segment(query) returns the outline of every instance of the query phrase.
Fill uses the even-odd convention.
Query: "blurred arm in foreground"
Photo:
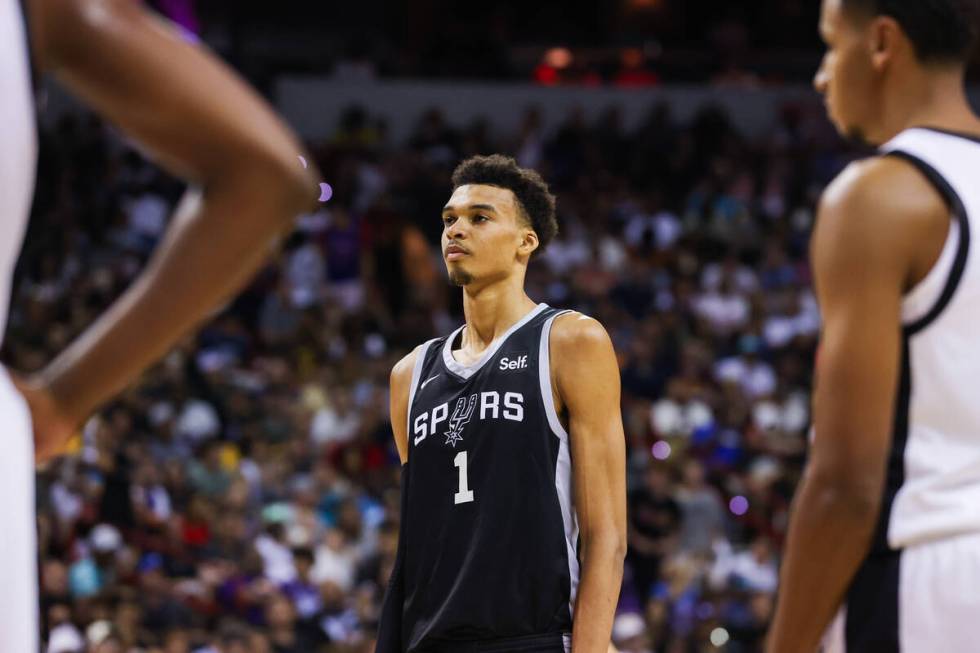
[[[249,280],[269,254],[272,243],[317,196],[314,172],[303,169],[297,157],[304,153],[293,135],[262,100],[214,56],[180,38],[173,28],[129,0],[31,0],[28,7],[36,62],[44,72],[50,72],[91,107],[138,142],[162,167],[200,188],[184,197],[149,265],[126,292],[72,344],[36,376],[15,381],[31,406],[39,462],[61,452],[68,438],[89,415],[126,386],[222,302],[227,300]]]

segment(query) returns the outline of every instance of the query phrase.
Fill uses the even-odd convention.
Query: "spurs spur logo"
[[[460,397],[457,402],[452,416],[449,421],[449,429],[445,434],[447,437],[446,444],[450,444],[454,447],[462,438],[462,431],[466,424],[471,420],[475,407],[477,399],[477,394],[473,394],[468,397]]]

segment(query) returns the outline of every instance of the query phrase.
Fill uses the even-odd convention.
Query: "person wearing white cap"
[[[641,614],[629,612],[618,615],[615,619],[612,632],[612,638],[614,643],[619,649],[621,653],[650,653],[646,635],[646,624]]]
[[[87,644],[75,626],[70,623],[62,623],[52,629],[48,638],[48,645],[45,653],[83,653]]]
[[[92,547],[97,554],[107,554],[115,552],[122,544],[122,537],[117,528],[110,524],[103,523],[98,525],[91,531],[89,539]]]
[[[91,624],[86,631],[86,638],[89,644],[88,653],[123,653],[123,646],[115,627],[108,621],[102,619]]]

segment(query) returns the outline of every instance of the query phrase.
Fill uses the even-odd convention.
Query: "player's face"
[[[457,188],[442,212],[443,230],[441,242],[443,255],[451,281],[459,286],[466,286],[475,282],[483,283],[506,277],[511,274],[521,257],[529,256],[537,244],[536,235],[521,217],[515,196],[510,190],[488,185],[464,185]]]
[[[829,118],[839,132],[850,139],[865,140],[875,116],[874,103],[875,76],[866,28],[842,7],[842,0],[823,0],[820,23],[820,34],[826,46],[826,52],[814,79],[814,86],[824,97]]]

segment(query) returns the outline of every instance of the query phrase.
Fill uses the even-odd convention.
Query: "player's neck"
[[[980,121],[971,109],[966,94],[961,73],[954,70],[938,72],[922,72],[907,86],[895,94],[896,102],[886,103],[886,116],[883,122],[887,127],[883,140],[888,140],[906,129],[914,127],[933,127],[959,132],[976,133],[980,132]]]
[[[522,279],[509,279],[477,289],[466,287],[463,292],[463,305],[466,325],[462,339],[462,348],[480,352],[502,335],[537,305],[524,292]]]

